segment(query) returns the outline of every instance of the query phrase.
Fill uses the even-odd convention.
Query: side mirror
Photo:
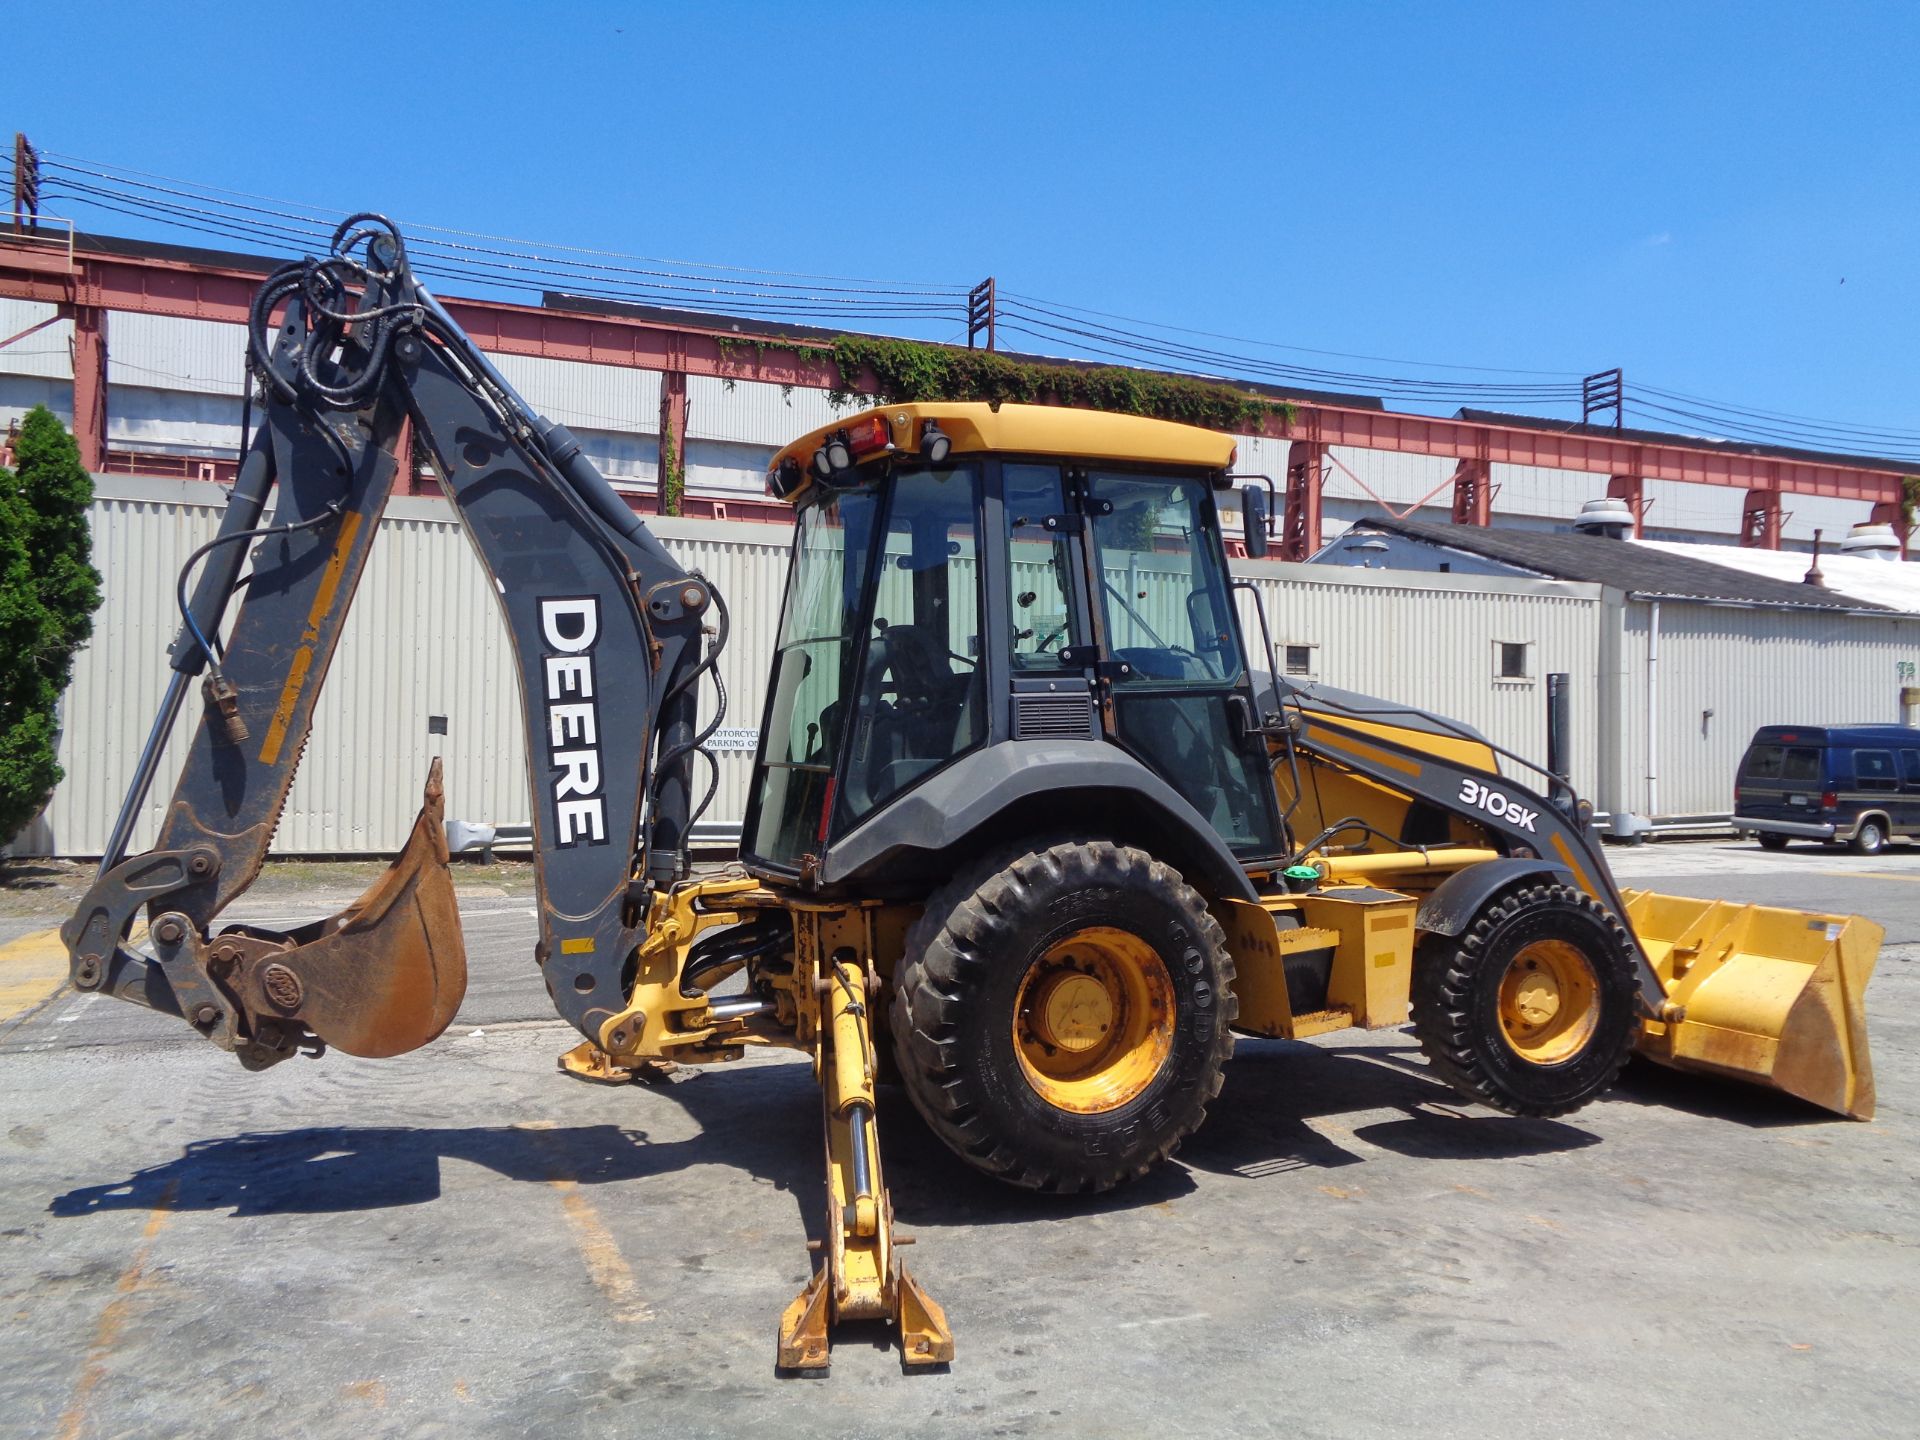
[[[1264,558],[1268,552],[1269,524],[1269,509],[1267,491],[1259,484],[1248,484],[1241,488],[1242,513],[1244,528],[1244,542],[1248,556],[1255,559]]]

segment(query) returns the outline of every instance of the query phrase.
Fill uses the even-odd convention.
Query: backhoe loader
[[[584,1038],[561,1064],[582,1075],[739,1058],[751,1046],[807,1051],[823,1091],[826,1183],[816,1270],[778,1324],[777,1363],[794,1371],[825,1367],[834,1322],[876,1317],[896,1324],[906,1365],[939,1365],[954,1354],[946,1316],[902,1265],[875,1130],[875,1087],[885,1072],[961,1161],[1019,1187],[1063,1193],[1101,1191],[1147,1172],[1202,1123],[1238,1034],[1297,1038],[1410,1023],[1435,1073],[1471,1099],[1520,1116],[1562,1115],[1604,1093],[1629,1055],[1772,1086],[1849,1116],[1872,1113],[1863,995],[1882,934],[1870,921],[1620,891],[1572,788],[1464,726],[1403,706],[1280,678],[1266,637],[1250,662],[1219,509],[1233,493],[1233,437],[1161,420],[1034,405],[924,402],[872,408],[806,435],[773,458],[766,486],[795,507],[796,531],[737,867],[692,879],[688,853],[699,757],[725,706],[699,707],[730,622],[714,585],[677,564],[567,434],[527,406],[416,277],[393,225],[365,214],[343,223],[329,251],[271,274],[252,307],[248,359],[262,407],[219,531],[181,573],[171,682],[93,887],[65,929],[74,986],[173,1014],[252,1070],[328,1050],[384,1058],[428,1044],[456,1015],[466,976],[434,761],[412,837],[389,871],[346,911],[287,933],[216,920],[258,873],[307,739],[316,701],[410,433],[428,452],[497,592],[516,659],[530,760],[540,968],[556,1009]],[[187,760],[151,849],[125,853],[166,739],[197,678],[201,701]],[[1265,548],[1263,491],[1244,492],[1248,548]]]

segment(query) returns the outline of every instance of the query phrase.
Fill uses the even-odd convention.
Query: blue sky
[[[1763,409],[1920,433],[1914,350],[1920,303],[1919,6],[1887,5],[1100,5],[826,6],[402,4],[329,3],[324,24],[249,4],[29,6],[10,17],[9,84],[0,119],[51,150],[214,185],[536,240],[758,268],[967,284],[989,273],[1026,295],[1291,346],[1410,361],[1562,372],[1626,366],[1629,380]],[[1303,363],[1406,374],[1446,373],[1299,355]],[[93,226],[140,233],[139,222],[77,212]]]

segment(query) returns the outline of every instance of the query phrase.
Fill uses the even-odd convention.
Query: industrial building
[[[1589,796],[1617,834],[1636,835],[1647,827],[1719,825],[1729,812],[1735,767],[1752,733],[1762,724],[1914,723],[1919,700],[1920,614],[1913,613],[1905,565],[1851,555],[1768,554],[1765,573],[1745,558],[1762,553],[1733,547],[1637,542],[1626,536],[1628,518],[1619,506],[1589,504],[1580,527],[1560,533],[1429,524],[1379,517],[1362,519],[1315,557],[1314,568],[1355,568],[1411,584],[1417,574],[1569,581],[1594,591],[1592,671],[1574,673],[1575,686],[1589,694],[1595,744]],[[1486,662],[1500,682],[1533,684],[1544,667],[1523,637],[1496,643]]]
[[[1798,564],[1780,549],[1899,514],[1902,475],[1888,463],[1471,412],[1444,418],[1397,413],[1363,397],[1293,396],[1291,417],[1239,437],[1238,472],[1270,478],[1281,501],[1278,558],[1235,562],[1260,587],[1285,673],[1422,704],[1469,722],[1521,754],[1544,755],[1544,675],[1574,677],[1574,780],[1622,829],[1723,816],[1737,748],[1761,721],[1893,719],[1898,666],[1909,680],[1920,631],[1898,601],[1781,600],[1618,585],[1613,577],[1503,564],[1353,567],[1303,563],[1354,522],[1401,525],[1404,541],[1426,520],[1461,519],[1460,535],[1554,537],[1585,501],[1606,493],[1630,505],[1631,528],[1649,541],[1761,545],[1747,554]],[[64,707],[63,786],[15,850],[60,855],[98,854],[161,688],[174,573],[214,528],[241,431],[245,305],[267,261],[164,245],[67,235],[63,246],[0,237],[0,427],[41,403],[72,425],[98,481],[94,542],[107,600]],[[643,512],[660,508],[663,455],[685,463],[681,516],[656,522],[662,538],[720,585],[738,615],[772,618],[785,575],[786,512],[763,493],[765,463],[785,440],[832,419],[837,371],[757,323],[547,297],[541,306],[454,299],[449,308],[535,406],[573,429],[610,479]],[[446,756],[451,816],[524,831],[528,816],[517,701],[495,604],[429,469],[412,467],[392,505],[316,722],[315,737],[278,834],[284,852],[381,853],[401,843],[430,757]],[[721,786],[700,833],[719,844],[738,833],[772,626],[738,625],[724,666],[733,704],[721,736]],[[146,843],[165,797],[156,796],[134,843]]]

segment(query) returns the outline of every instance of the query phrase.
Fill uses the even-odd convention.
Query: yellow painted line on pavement
[[[1889,880],[1920,884],[1920,874],[1871,870],[1820,869],[1814,873],[1843,878],[1851,878]]]
[[[57,928],[28,933],[0,946],[0,1034],[12,1027],[57,994],[67,983],[70,968],[67,954]],[[133,927],[128,944],[138,943],[147,933],[144,920]]]
[[[654,1317],[650,1308],[641,1297],[631,1269],[588,1196],[571,1180],[558,1179],[547,1182],[558,1192],[573,1238],[594,1284],[613,1307],[612,1319],[624,1322],[648,1321]]]
[[[139,1248],[118,1279],[115,1296],[102,1311],[73,1397],[60,1421],[57,1440],[77,1440],[86,1431],[92,1395],[106,1375],[107,1365],[131,1314],[135,1297],[145,1288],[145,1273],[156,1238],[171,1215],[178,1181],[170,1183],[157,1205],[149,1215]]]
[[[574,1244],[580,1254],[593,1284],[613,1307],[612,1319],[624,1322],[651,1321],[655,1316],[641,1294],[632,1270],[590,1198],[573,1178],[558,1177],[547,1180],[550,1187],[558,1193]],[[536,1145],[557,1162],[562,1158],[552,1133],[556,1126],[555,1121],[518,1121],[515,1128],[531,1132]]]
[[[0,946],[0,1025],[38,1006],[58,991],[67,981],[69,970],[67,953],[56,928],[27,934]]]

